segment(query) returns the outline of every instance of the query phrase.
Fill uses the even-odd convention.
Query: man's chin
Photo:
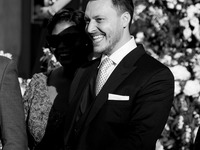
[[[105,50],[103,48],[99,47],[94,47],[93,49],[94,53],[100,54]]]

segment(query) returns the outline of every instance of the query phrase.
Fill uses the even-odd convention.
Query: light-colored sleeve
[[[35,142],[39,143],[42,139],[45,133],[46,128],[48,119],[49,113],[53,104],[53,101],[50,100],[50,97],[48,91],[47,80],[47,76],[42,73],[38,73],[34,74],[27,88],[23,97],[23,101],[25,113],[25,116],[27,124],[27,132],[31,134],[35,141]]]
[[[2,143],[3,147],[3,150],[26,150],[28,149],[27,144],[27,137],[25,123],[24,111],[22,102],[22,98],[19,84],[18,80],[18,76],[17,72],[16,65],[13,60],[10,60],[6,58],[3,58],[0,67],[0,116],[1,138]]]

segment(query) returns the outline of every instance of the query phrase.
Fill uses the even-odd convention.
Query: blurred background
[[[31,57],[30,52],[31,54],[31,41],[30,43],[31,35],[31,1],[21,1],[5,0],[1,0],[0,3],[0,50],[2,50],[5,52],[10,53],[12,54],[14,59],[16,59],[18,63],[20,58],[23,52],[26,52],[27,56],[23,58],[25,63],[27,63],[28,64],[20,66],[20,71],[23,75],[24,76],[28,76],[30,70],[29,66],[31,62],[29,61]]]
[[[162,134],[158,141],[156,150],[191,150],[195,139],[196,133],[200,124],[200,42],[200,0],[132,0],[135,4],[135,12],[131,31],[135,38],[137,43],[143,43],[144,46],[149,54],[169,67],[174,75],[175,79],[175,87],[174,102],[171,110],[170,115]],[[45,27],[48,19],[42,18],[38,10],[45,5],[52,5],[53,1],[46,2],[42,0],[23,0],[19,1],[9,0],[0,0],[0,49],[7,53],[11,53],[13,57],[18,62],[19,77],[26,79],[31,78],[33,74],[40,71],[40,58],[44,55],[43,48],[45,44]],[[65,7],[71,7],[75,9],[85,10],[85,7],[88,0],[73,0]]]

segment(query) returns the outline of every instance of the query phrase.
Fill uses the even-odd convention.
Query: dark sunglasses
[[[72,26],[70,27],[65,29],[60,33],[57,35],[50,35],[46,37],[47,43],[49,47],[53,48],[57,48],[61,43],[67,46],[71,46],[70,47],[74,45],[77,41],[78,40],[83,36],[83,33],[80,32],[77,28],[78,27]]]

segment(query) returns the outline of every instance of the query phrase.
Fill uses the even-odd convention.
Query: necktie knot
[[[109,76],[109,73],[107,71],[109,68],[110,67],[113,65],[113,61],[108,57],[104,58],[106,59],[102,59],[104,60],[101,62],[97,77],[96,82],[96,95],[98,95],[99,91],[100,91],[104,84],[107,80]]]
[[[108,57],[107,57],[101,62],[99,70],[104,70],[105,71],[113,64],[112,60]]]

